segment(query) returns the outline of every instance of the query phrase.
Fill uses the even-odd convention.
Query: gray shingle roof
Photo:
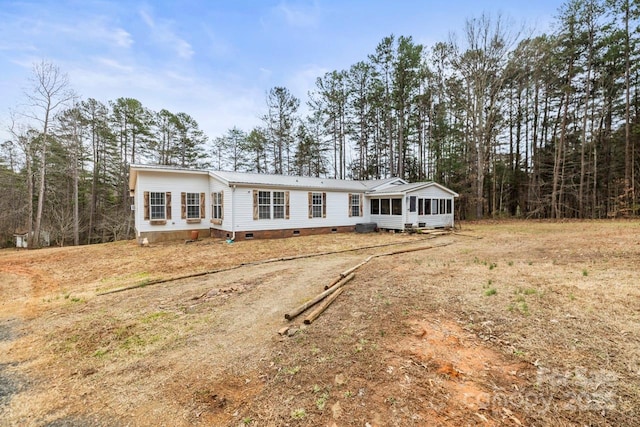
[[[130,177],[131,185],[135,181],[137,170],[143,169],[150,170],[159,170],[175,172],[184,172],[200,174],[208,174],[222,181],[228,185],[271,187],[281,187],[307,189],[348,191],[359,192],[367,192],[373,195],[395,195],[433,185],[439,186],[457,196],[457,194],[433,182],[404,183],[404,181],[396,177],[374,180],[360,181],[286,175],[264,174],[224,171],[212,171],[181,168],[173,166],[153,165],[131,165],[132,173]]]
[[[241,172],[215,171],[210,171],[211,175],[219,178],[228,184],[234,184],[244,186],[254,185],[276,187],[323,189],[364,192],[383,184],[398,179],[396,178],[390,178],[382,180],[358,181],[311,177],[292,176],[268,174],[245,173]]]

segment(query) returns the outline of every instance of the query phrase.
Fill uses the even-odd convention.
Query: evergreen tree
[[[267,99],[267,113],[263,118],[267,138],[271,146],[272,163],[273,167],[272,171],[277,174],[290,174],[292,171],[291,163],[293,159],[292,153],[292,149],[294,138],[295,125],[298,120],[296,114],[300,104],[299,99],[292,95],[289,90],[283,87],[274,87],[268,92]]]

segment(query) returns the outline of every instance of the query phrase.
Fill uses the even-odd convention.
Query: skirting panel
[[[269,239],[284,238],[302,236],[321,234],[338,233],[351,232],[355,232],[355,226],[338,226],[336,227],[320,227],[291,229],[269,230],[257,230],[236,232],[235,238],[237,241],[255,239]],[[210,233],[211,237],[222,238],[226,238],[228,239],[232,237],[232,233],[233,232],[211,228]]]
[[[167,241],[185,240],[189,240],[192,238],[192,230],[182,230],[178,231],[172,230],[174,231],[161,231],[141,232],[137,240],[141,241],[146,237],[150,243],[162,242]],[[193,231],[198,231],[200,238],[208,236],[210,230],[204,229],[194,229]]]

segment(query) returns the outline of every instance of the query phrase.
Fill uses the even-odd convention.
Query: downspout
[[[231,241],[235,241],[236,230],[235,229],[235,194],[236,186],[235,183],[232,187],[231,211],[231,216],[232,234]]]

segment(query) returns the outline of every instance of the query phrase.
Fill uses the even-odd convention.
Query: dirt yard
[[[189,426],[615,426],[640,425],[640,221],[606,222],[500,222],[466,223],[455,233],[407,234],[342,234],[232,243],[212,239],[141,247],[130,241],[84,247],[0,251],[0,426]],[[377,257],[358,268],[340,296],[313,324],[303,325],[304,314],[288,322],[283,316],[321,292],[336,277],[369,257],[414,248],[422,250]]]

